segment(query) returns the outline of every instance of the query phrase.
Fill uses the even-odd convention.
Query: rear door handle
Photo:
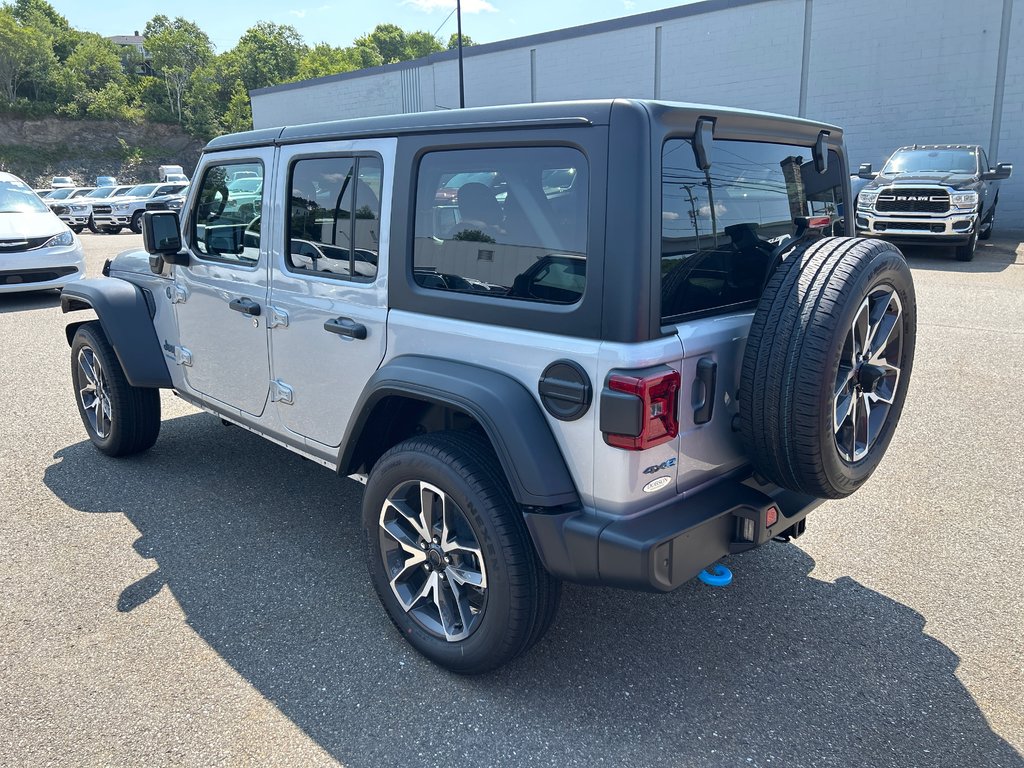
[[[696,370],[696,378],[700,391],[694,393],[694,423],[698,425],[708,423],[712,417],[716,395],[717,373],[717,363],[709,358],[701,358],[698,362]]]
[[[251,316],[257,316],[261,314],[261,308],[259,304],[251,299],[246,297],[242,297],[230,301],[229,306],[232,310]]]
[[[367,338],[367,330],[365,325],[358,323],[350,318],[344,317],[339,317],[326,320],[324,324],[324,329],[328,332],[356,339],[363,340]]]

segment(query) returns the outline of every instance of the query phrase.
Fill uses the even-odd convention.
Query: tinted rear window
[[[712,167],[706,172],[697,168],[691,140],[674,139],[666,142],[663,149],[661,292],[661,321],[671,322],[692,314],[734,310],[753,305],[760,296],[776,249],[796,232],[795,217],[830,216],[836,222],[829,234],[842,234],[843,171],[838,153],[830,152],[827,173],[816,172],[810,148],[776,144],[715,140],[712,146]]]

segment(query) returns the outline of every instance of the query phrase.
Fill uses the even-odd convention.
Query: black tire
[[[103,228],[102,231],[107,234],[116,235],[120,233],[123,227],[119,226],[109,226]]]
[[[76,234],[81,234],[84,228],[84,226],[80,225],[75,225],[68,227]]]
[[[967,243],[955,247],[955,256],[958,261],[968,262],[973,260],[979,236],[977,229]]]
[[[93,215],[90,215],[86,226],[94,234],[98,232],[99,230],[95,223]]]
[[[142,219],[143,211],[139,210],[133,214],[129,225],[131,231],[136,234],[141,234],[142,230],[141,219]]]
[[[756,309],[743,359],[740,388],[740,435],[757,475],[782,487],[821,498],[840,498],[851,494],[869,478],[885,453],[901,414],[913,363],[916,331],[916,301],[912,277],[903,255],[892,245],[879,239],[826,238],[787,258],[772,275]],[[878,330],[888,323],[894,329],[883,337],[894,341],[877,352],[899,372],[880,368],[882,359],[857,361],[855,318],[867,317],[862,336],[868,341],[858,346],[872,350],[870,316],[878,316]],[[859,412],[853,408],[836,427],[840,404],[878,397],[877,387],[892,403],[879,406],[876,398]],[[865,437],[863,454],[858,456],[858,429],[862,425]]]
[[[78,409],[90,439],[101,452],[114,457],[125,456],[145,451],[155,443],[160,431],[161,411],[159,389],[132,387],[127,381],[114,351],[97,320],[79,326],[73,339],[71,361],[73,382]],[[89,407],[96,399],[89,397],[88,389],[97,390],[86,371],[81,360],[90,358],[99,364],[102,388],[109,412],[109,420],[97,425],[96,420],[102,407]]]
[[[363,521],[368,543],[368,564],[372,582],[384,609],[400,632],[420,653],[441,666],[459,674],[479,674],[495,669],[526,651],[546,633],[558,608],[561,583],[545,571],[534,549],[520,509],[489,443],[479,435],[461,432],[443,432],[412,438],[390,449],[372,468],[363,499]],[[429,627],[410,610],[406,611],[390,585],[393,574],[408,572],[425,581],[429,557],[423,565],[424,572],[412,570],[405,549],[388,562],[385,544],[391,540],[380,529],[385,500],[407,487],[426,482],[442,491],[464,528],[458,539],[474,537],[482,556],[479,571],[486,575],[486,589],[480,605],[470,621],[471,631],[462,639],[450,639]],[[438,565],[438,580],[452,566]]]
[[[979,234],[979,240],[983,241],[987,241],[991,239],[993,233],[996,216],[998,199],[992,206],[985,222],[982,226],[982,230]]]

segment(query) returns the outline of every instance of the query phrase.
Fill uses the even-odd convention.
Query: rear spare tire
[[[895,246],[877,239],[826,238],[792,254],[774,271],[757,306],[744,355],[740,386],[740,429],[743,442],[756,473],[780,486],[821,498],[839,498],[851,494],[871,475],[885,453],[901,414],[913,363],[916,331],[916,301],[911,273],[903,256]]]

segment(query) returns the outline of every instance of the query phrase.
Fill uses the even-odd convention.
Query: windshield
[[[899,150],[893,154],[883,169],[883,175],[894,175],[904,173],[958,173],[973,174],[977,172],[977,158],[975,150],[959,149],[919,149],[917,150]]]
[[[103,198],[111,196],[114,192],[116,188],[111,186],[106,187],[100,187],[92,191],[85,195],[86,197],[95,198]]]
[[[0,213],[45,212],[49,210],[32,189],[20,182],[0,181]]]
[[[146,197],[151,195],[159,186],[158,184],[145,184],[134,187],[126,193],[128,196],[137,197]]]
[[[262,183],[262,179],[256,178],[242,178],[231,182],[227,185],[230,192],[241,192],[256,193],[261,191]]]
[[[56,189],[46,197],[51,200],[59,200],[69,198],[74,191],[75,190],[71,188]]]

